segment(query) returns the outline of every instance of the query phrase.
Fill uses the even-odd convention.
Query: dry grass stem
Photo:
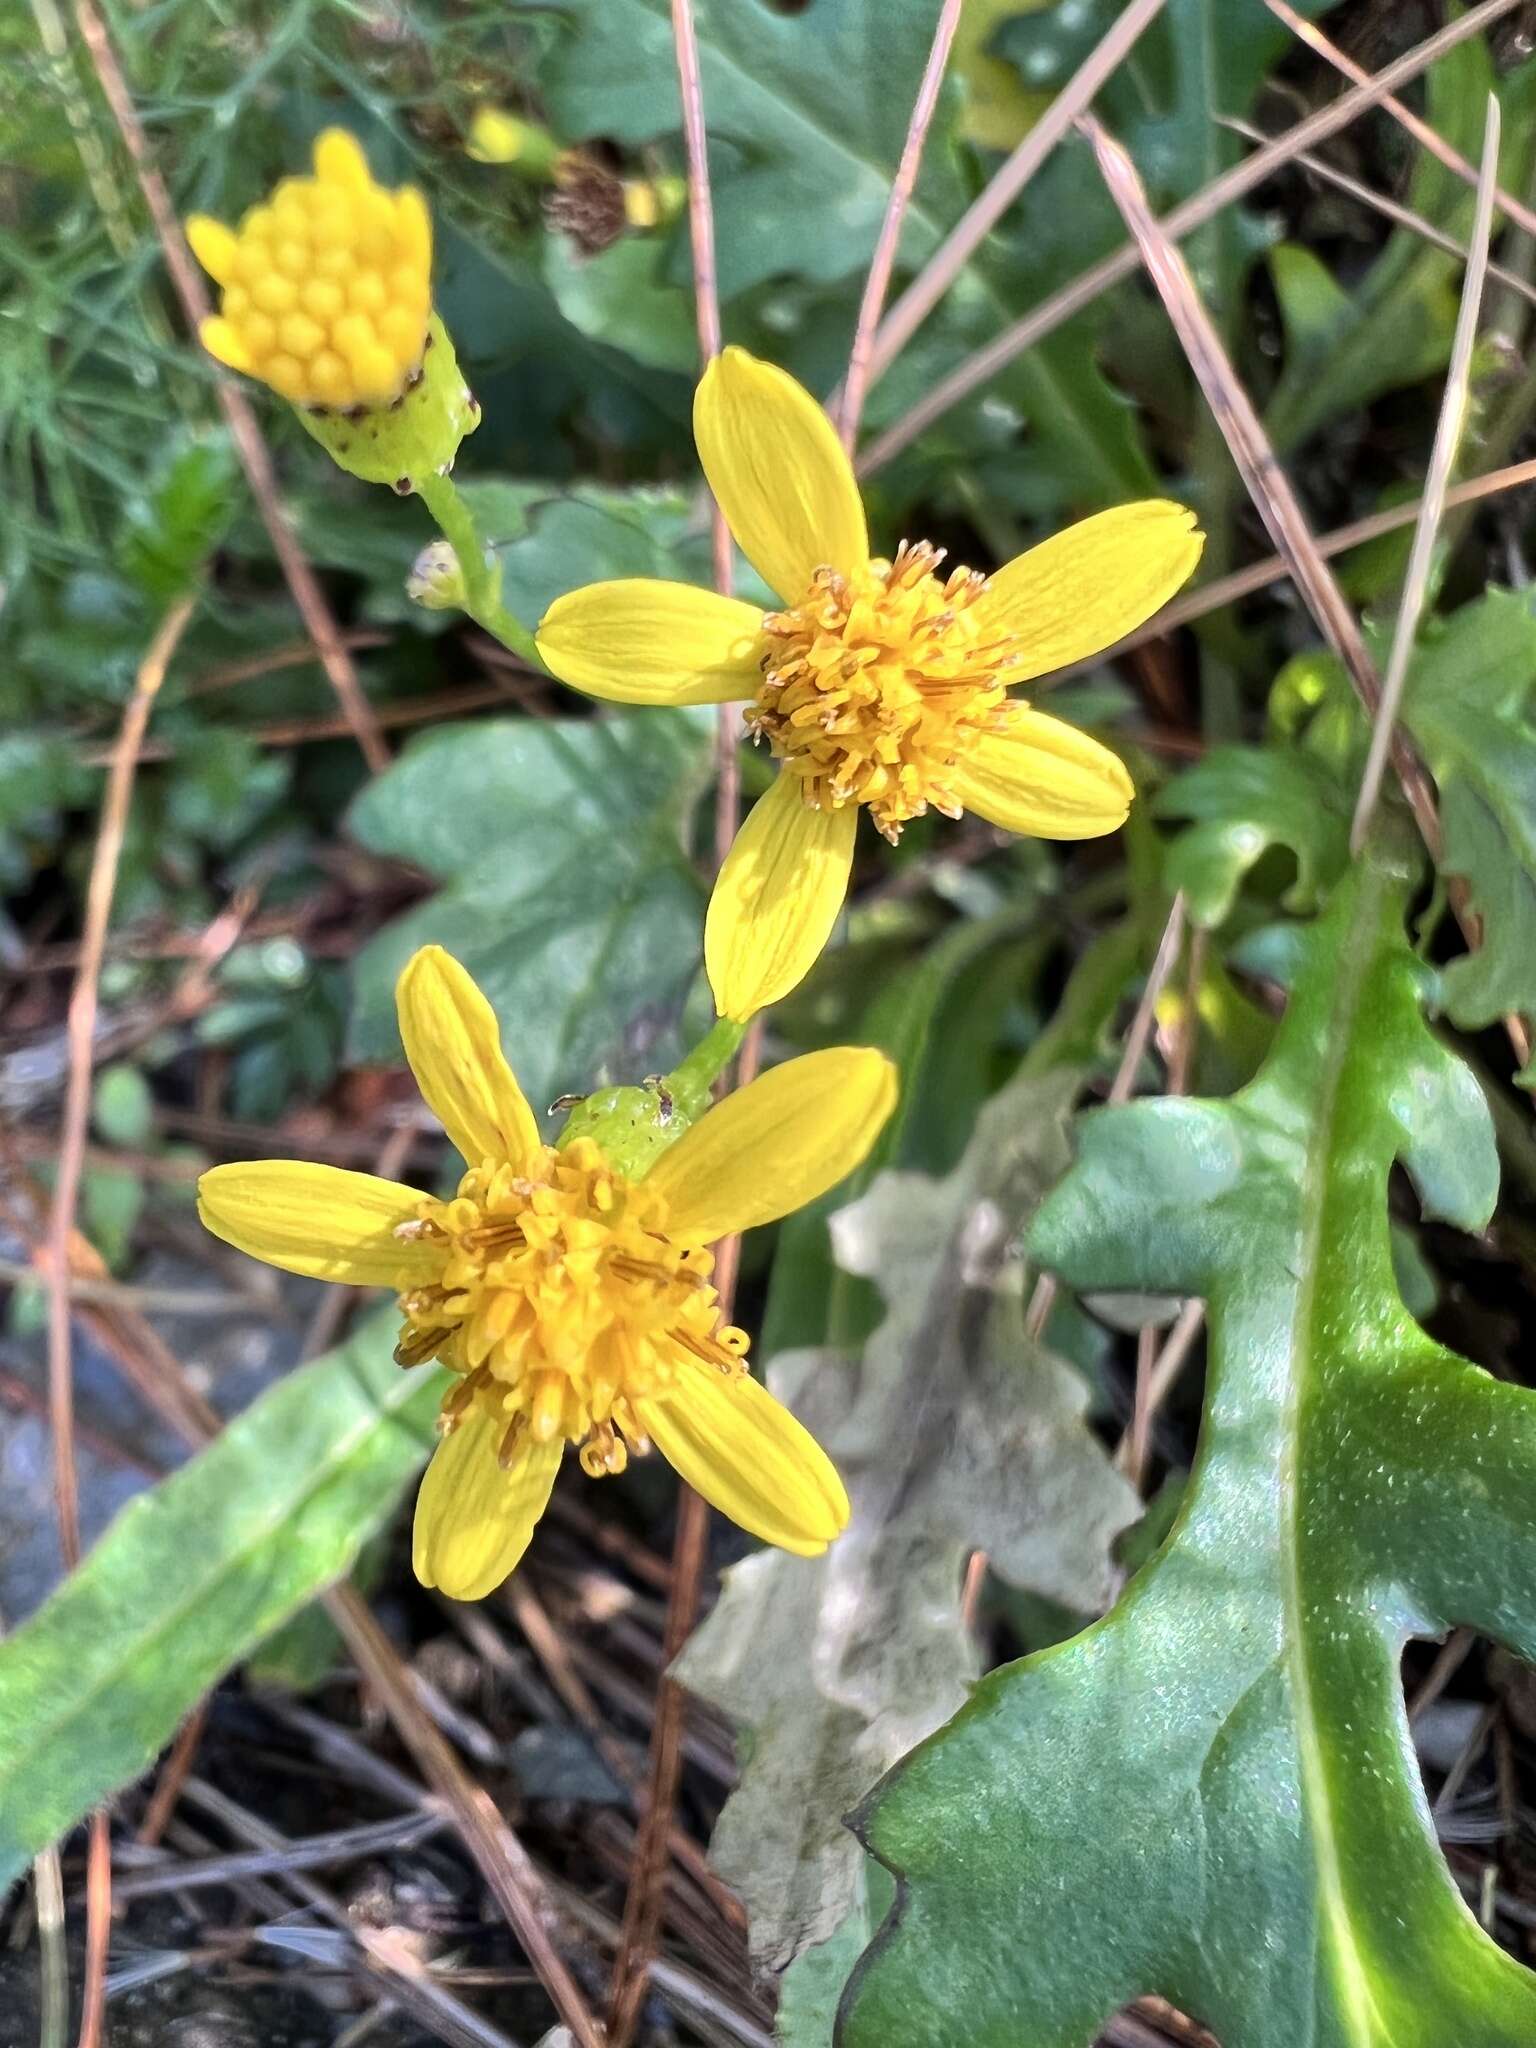
[[[1378,104],[1445,167],[1472,188],[1479,184],[1480,170],[1411,108],[1391,94],[1383,95]],[[1328,38],[1322,31],[1283,0],[1264,0],[1270,11],[1315,53],[1358,86],[1370,82],[1371,74]],[[1536,238],[1536,213],[1516,197],[1495,185],[1494,196],[1499,208],[1528,234]]]
[[[1123,148],[1090,116],[1082,124],[1091,141],[1108,189],[1121,211],[1255,505],[1278,551],[1290,561],[1292,575],[1323,637],[1342,662],[1368,713],[1374,718],[1381,686],[1354,614],[1314,539],[1287,473],[1277,459],[1254,406],[1234,370],[1182,256],[1152,214],[1135,168]],[[1426,845],[1437,858],[1442,840],[1434,794],[1427,774],[1407,738],[1399,732],[1392,739],[1392,759]]]
[[[1297,165],[1372,210],[1414,233],[1464,263],[1470,254],[1467,246],[1420,214],[1334,166],[1316,154],[1301,151],[1294,160]],[[1486,272],[1491,277],[1532,304],[1536,304],[1536,286],[1515,271],[1490,261]],[[1243,119],[1222,117],[1218,124],[1250,141],[1263,145],[1270,139],[1263,131]]]
[[[839,429],[845,448],[852,454],[871,376],[873,349],[893,270],[904,219],[919,174],[923,153],[964,0],[942,0],[932,45],[920,84],[858,309],[840,410]]]
[[[1472,362],[1488,261],[1501,124],[1498,103],[1491,94],[1488,99],[1479,188],[1464,284],[1432,451],[1384,678],[1351,829],[1350,849],[1357,856],[1364,844],[1375,809],[1420,619],[1428,596],[1436,538],[1467,412]]]
[[[959,275],[981,243],[1016,200],[1044,162],[1163,6],[1165,0],[1132,0],[1062,88],[880,323],[871,356],[871,381],[879,379]]]
[[[1485,0],[1407,52],[1368,83],[1355,88],[1260,149],[1172,210],[1159,225],[1170,242],[1188,236],[1299,153],[1343,128],[1396,87],[1422,72],[1447,52],[1520,4],[1522,0]],[[873,474],[948,411],[1112,287],[1135,273],[1140,257],[1133,241],[1087,269],[939,381],[923,399],[868,447],[857,465],[861,474]]]

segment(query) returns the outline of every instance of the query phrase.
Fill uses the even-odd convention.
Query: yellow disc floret
[[[1013,642],[978,623],[975,603],[987,584],[979,573],[959,568],[942,581],[937,574],[943,551],[923,543],[901,546],[892,562],[877,560],[852,576],[821,567],[802,603],[763,621],[768,643],[761,684],[745,718],[799,780],[805,802],[820,811],[862,802],[886,837],[895,841],[903,823],[932,807],[953,817],[962,811],[953,776],[972,736],[1002,723],[1006,690],[1021,665]]]
[[[510,1465],[529,1441],[579,1443],[581,1465],[592,1477],[624,1470],[629,1448],[647,1447],[632,1404],[666,1395],[676,1375],[680,1351],[732,1377],[741,1374],[748,1341],[743,1331],[721,1324],[710,1253],[701,1245],[669,1237],[665,1196],[616,1174],[594,1142],[580,1138],[561,1151],[546,1147],[520,1167],[488,1161],[464,1174],[454,1199],[425,1199],[396,1235],[442,1256],[439,1275],[401,1295],[404,1326],[395,1357],[407,1367],[435,1358],[461,1376],[444,1401],[441,1426],[450,1432],[476,1405],[498,1423],[501,1463]]]
[[[424,199],[414,187],[390,191],[375,183],[359,144],[346,130],[327,130],[314,147],[314,176],[283,179],[266,201],[248,210],[236,230],[202,215],[188,220],[186,233],[196,256],[221,288],[220,312],[201,324],[202,343],[221,362],[260,379],[296,405],[337,409],[386,407],[399,399],[420,373],[431,307],[431,222]]]

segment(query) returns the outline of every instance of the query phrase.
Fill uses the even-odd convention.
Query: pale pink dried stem
[[[1163,6],[1166,0],[1133,0],[1058,93],[879,324],[871,357],[871,381],[881,376],[957,278],[988,233],[1014,203],[1039,168]]]
[[[1366,839],[1378,797],[1419,624],[1429,593],[1435,544],[1467,413],[1472,364],[1493,224],[1494,187],[1501,125],[1498,100],[1488,95],[1481,175],[1463,290],[1431,456],[1387,664],[1351,829],[1350,848],[1358,856]]]
[[[1173,241],[1187,236],[1268,177],[1300,151],[1340,130],[1398,85],[1419,74],[1441,56],[1520,4],[1522,0],[1485,0],[1407,52],[1367,84],[1354,89],[1283,134],[1176,207],[1158,223],[1164,236]],[[862,476],[874,473],[947,412],[1120,281],[1136,273],[1140,259],[1135,243],[1128,243],[1071,281],[956,368],[865,450],[856,466]]]
[[[871,374],[871,356],[894,265],[902,226],[919,173],[924,149],[964,0],[944,0],[872,257],[858,312],[840,409],[839,428],[844,447],[852,454]]]
[[[192,614],[193,595],[175,602],[163,619],[139,668],[111,763],[88,883],[80,962],[67,1014],[68,1065],[56,1180],[48,1221],[48,1380],[56,1504],[61,1554],[68,1572],[80,1562],[80,1543],[73,1390],[71,1260],[90,1109],[93,1053],[100,975],[140,749],[152,707],[171,658]],[[87,1934],[79,2048],[97,2048],[104,2029],[106,1967],[111,1923],[111,1841],[104,1811],[91,1816],[87,1876]]]
[[[1296,164],[1324,182],[1330,183],[1370,209],[1398,223],[1464,263],[1468,257],[1468,247],[1418,213],[1336,167],[1312,152],[1299,152],[1294,159]],[[1488,275],[1531,303],[1536,303],[1536,288],[1528,279],[1503,266],[1489,262]],[[1221,117],[1218,124],[1250,141],[1262,144],[1269,139],[1263,131],[1243,119]]]
[[[661,1933],[668,1861],[681,1774],[687,1695],[665,1674],[696,1622],[708,1545],[709,1508],[699,1495],[681,1483],[664,1633],[664,1655],[648,1754],[646,1795],[641,1810],[612,1979],[608,2029],[609,2048],[628,2048],[640,2017]],[[691,0],[672,0],[672,24],[683,116],[697,331],[703,365],[717,357],[722,343],[705,120],[698,46]],[[730,704],[720,706],[716,747],[715,867],[722,866],[735,835],[740,799],[740,712]],[[711,499],[715,586],[728,596],[732,586],[732,539],[719,504]],[[716,1247],[716,1284],[725,1317],[731,1313],[740,1238],[731,1238]],[[741,1086],[755,1070],[761,1039],[756,1029],[748,1035],[735,1069],[735,1082]]]
[[[1378,105],[1457,177],[1475,189],[1479,180],[1479,169],[1408,105],[1389,93],[1381,98]],[[1372,75],[1284,0],[1264,0],[1270,11],[1310,48],[1357,86],[1368,82]],[[1536,212],[1501,187],[1495,186],[1495,198],[1500,209],[1528,234],[1536,238]]]

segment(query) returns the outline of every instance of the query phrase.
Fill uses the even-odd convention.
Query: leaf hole
[[[1419,1775],[1448,1871],[1468,1906],[1490,1934],[1518,1956],[1528,1956],[1536,1920],[1536,1880],[1530,1774],[1536,1759],[1536,1672],[1499,1645],[1467,1628],[1457,1628],[1441,1643],[1414,1641],[1405,1648],[1402,1669],[1404,1697]]]

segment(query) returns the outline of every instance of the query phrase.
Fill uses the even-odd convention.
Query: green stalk
[[[745,1035],[746,1023],[718,1017],[711,1029],[666,1078],[665,1085],[676,1109],[692,1121],[707,1104],[713,1083],[736,1053]]]
[[[415,488],[455,553],[465,585],[464,610],[493,638],[540,671],[544,670],[531,631],[508,610],[501,598],[501,566],[482,538],[474,517],[450,475],[432,473],[415,478]]]

